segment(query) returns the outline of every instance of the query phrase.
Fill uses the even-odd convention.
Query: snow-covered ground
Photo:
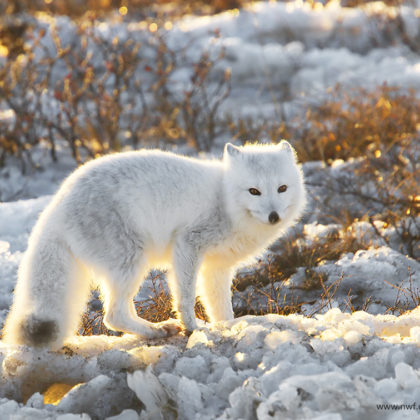
[[[305,314],[318,313],[315,317],[266,315],[241,317],[232,322],[203,326],[189,337],[179,336],[166,340],[146,342],[132,336],[114,337],[76,337],[59,353],[7,347],[0,342],[0,419],[104,418],[120,414],[119,419],[155,418],[204,419],[345,419],[420,418],[420,312],[416,309],[399,317],[385,313],[398,299],[407,301],[407,307],[413,309],[420,294],[419,242],[410,259],[397,227],[356,221],[346,228],[332,221],[335,215],[325,213],[327,192],[321,187],[310,187],[311,205],[303,222],[297,228],[298,246],[307,247],[331,235],[352,235],[364,246],[360,250],[344,253],[337,261],[327,261],[314,269],[325,279],[325,287],[332,287],[340,281],[341,286],[327,304],[319,301],[320,290],[304,290],[305,267],[300,267],[287,281],[277,285],[307,303],[301,308]],[[313,7],[303,1],[254,3],[246,8],[208,17],[184,17],[165,35],[172,48],[191,42],[190,56],[198,55],[204,49],[226,48],[225,56],[217,68],[231,67],[232,91],[220,111],[266,118],[278,118],[279,107],[292,113],[308,104],[323,100],[328,88],[338,83],[345,88],[363,87],[371,90],[383,83],[420,92],[420,1],[392,9],[378,2],[362,8],[343,8],[333,1],[328,7]],[[50,164],[48,154],[42,147],[33,152],[40,169],[24,177],[12,161],[0,171],[0,200],[0,227],[0,325],[4,322],[11,300],[19,263],[32,227],[62,180],[76,166],[67,151],[58,148],[59,163]],[[344,173],[352,174],[353,162],[338,162],[329,169],[316,162],[303,164],[307,185],[318,185],[324,177],[337,178]],[[101,23],[96,30],[104,37],[143,38],[144,25],[132,23]],[[371,202],[350,197],[341,197],[334,205],[337,213],[346,205],[362,215],[370,210]],[[370,298],[369,312],[341,313],[349,301],[349,289],[359,304]],[[237,308],[251,296],[261,306],[267,305],[267,299],[248,288],[235,296],[234,303]],[[56,20],[57,28],[70,40],[74,29],[71,19],[62,17]],[[190,73],[181,67],[172,77],[180,90],[188,83]],[[14,120],[6,110],[0,114],[0,120]],[[220,139],[212,152],[220,155],[220,145],[227,139]],[[407,227],[415,235],[420,223],[417,217],[417,224]],[[238,276],[249,274],[255,269],[247,266]],[[58,392],[49,391],[40,395],[54,383]],[[148,296],[147,287],[138,298]],[[42,23],[49,31],[51,21]],[[55,400],[58,405],[44,403]],[[283,251],[274,247],[272,253]]]
[[[338,83],[346,88],[363,87],[368,89],[384,83],[417,90],[420,85],[420,59],[419,55],[420,33],[418,10],[413,7],[389,8],[380,2],[368,4],[363,8],[342,8],[338,2],[330,2],[327,7],[312,8],[310,4],[302,1],[257,3],[240,12],[227,12],[216,17],[204,17],[200,19],[184,19],[173,37],[189,34],[200,41],[201,46],[209,48],[215,43],[226,47],[226,63],[231,67],[234,84],[233,94],[226,108],[238,108],[237,112],[255,115],[256,111],[273,115],[280,103],[298,104],[316,102],[323,98],[328,88],[332,88]],[[217,30],[220,36],[218,40],[208,36],[208,32]],[[245,100],[239,108],[236,100],[241,97]],[[251,88],[254,94],[250,97]]]
[[[335,309],[311,319],[298,315],[282,316],[274,315],[241,317],[231,322],[201,327],[189,337],[176,337],[160,342],[144,342],[132,336],[117,337],[77,337],[60,353],[36,352],[27,348],[14,350],[2,347],[3,376],[0,383],[5,398],[0,399],[0,412],[3,418],[45,419],[102,418],[119,414],[115,419],[141,419],[343,419],[419,418],[417,412],[420,395],[419,369],[420,315],[418,311],[402,316],[374,316],[364,312],[346,313]],[[40,392],[52,383],[56,383],[56,405],[46,404]],[[60,390],[70,388],[69,392],[60,400]],[[85,413],[82,417],[62,413]],[[25,405],[15,402],[23,398],[27,401]],[[54,401],[53,391],[45,396]]]

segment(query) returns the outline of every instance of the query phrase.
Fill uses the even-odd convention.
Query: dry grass
[[[303,161],[318,160],[329,162],[335,159],[347,159],[360,156],[376,156],[388,153],[395,144],[405,148],[418,138],[418,129],[420,122],[420,102],[414,91],[405,92],[396,88],[385,86],[379,86],[375,91],[366,91],[361,89],[346,91],[338,86],[331,92],[327,101],[316,107],[310,108],[306,113],[306,127],[301,131],[297,133],[300,141],[296,145],[298,154]]]
[[[368,249],[368,245],[359,242],[356,238],[349,234],[341,236],[338,233],[322,238],[311,244],[301,244],[298,238],[281,238],[272,248],[273,252],[267,261],[260,261],[252,274],[243,275],[236,277],[234,284],[235,288],[240,291],[251,285],[262,287],[277,282],[285,281],[296,272],[299,267],[304,267],[307,275],[305,282],[301,287],[306,290],[321,289],[321,280],[318,274],[313,271],[314,268],[319,266],[328,261],[336,261],[344,254],[349,252],[353,253],[361,249]]]
[[[420,125],[420,100],[413,90],[407,91],[386,85],[378,86],[375,90],[353,89],[345,89],[338,85],[334,89],[329,91],[325,101],[307,108],[306,113],[289,122],[282,117],[279,121],[258,121],[251,118],[229,121],[229,128],[234,139],[244,142],[250,139],[267,138],[274,142],[281,138],[293,139],[300,161],[304,162],[321,160],[328,164],[337,159],[345,160],[361,156],[376,157],[387,154],[395,145],[406,148],[410,146],[420,138],[418,132]]]
[[[393,305],[387,308],[387,312],[393,314],[401,315],[409,310],[412,306],[417,307],[420,303],[420,290],[414,286],[412,279],[412,274],[410,271],[409,278],[407,284],[403,283],[397,286],[388,283],[388,285],[396,289],[397,291],[395,301]]]
[[[239,274],[234,281],[233,289],[240,301],[239,307],[236,311],[236,315],[276,313],[282,315],[287,315],[291,313],[302,313],[302,306],[316,301],[319,303],[311,313],[306,315],[311,316],[323,312],[326,307],[332,307],[332,300],[336,294],[341,284],[341,279],[327,286],[327,275],[315,269],[327,262],[338,260],[345,253],[353,253],[361,249],[369,249],[369,244],[359,241],[348,231],[344,235],[337,232],[311,243],[301,242],[298,235],[294,238],[284,238],[278,241],[272,248],[273,254],[265,261],[260,261],[253,273],[243,275]],[[304,268],[304,278],[300,283],[292,286],[288,283],[289,278],[301,268]],[[315,295],[319,297],[309,302],[301,299],[304,295],[309,296]],[[355,310],[361,310],[360,306],[354,309],[350,302],[346,307]]]

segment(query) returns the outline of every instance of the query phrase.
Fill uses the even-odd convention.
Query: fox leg
[[[190,333],[197,327],[194,308],[196,295],[196,283],[198,270],[201,263],[201,258],[194,243],[179,237],[174,246],[173,257],[173,272],[169,276],[169,284],[172,294],[174,307],[186,331]]]
[[[231,287],[233,274],[233,270],[229,268],[211,268],[208,266],[204,266],[200,272],[199,293],[200,299],[203,304],[207,314],[211,322],[234,319],[234,315],[232,307],[231,294]]]
[[[166,337],[178,333],[181,329],[177,320],[169,320],[159,323],[153,323],[139,317],[136,312],[133,299],[137,292],[146,272],[146,265],[144,259],[140,258],[137,265],[122,265],[114,267],[106,277],[104,291],[104,311],[105,309],[104,323],[109,329],[135,334],[147,338],[153,338]]]

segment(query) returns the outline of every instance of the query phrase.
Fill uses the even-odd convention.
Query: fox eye
[[[248,190],[251,195],[253,195],[257,196],[261,195],[261,193],[258,189],[254,188],[251,188]]]
[[[277,192],[278,190],[278,193],[282,193],[286,191],[288,187],[286,186],[288,185],[282,185],[278,188]]]

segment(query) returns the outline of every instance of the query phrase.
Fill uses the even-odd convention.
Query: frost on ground
[[[4,415],[16,415],[30,419],[74,418],[63,413],[84,414],[83,418],[164,419],[267,419],[304,418],[357,419],[401,418],[401,412],[383,411],[380,404],[411,404],[420,401],[420,349],[420,312],[416,310],[399,317],[388,315],[372,315],[365,312],[343,313],[338,309],[334,309],[310,319],[300,315],[281,316],[277,315],[247,316],[228,322],[202,326],[188,338],[179,336],[163,341],[144,342],[132,336],[114,337],[77,337],[59,353],[35,352],[27,348],[1,348],[2,367],[0,411]],[[45,404],[41,393],[53,383],[60,384],[67,392],[63,398],[59,392],[54,404]],[[403,410],[407,418],[415,418],[415,411]]]

